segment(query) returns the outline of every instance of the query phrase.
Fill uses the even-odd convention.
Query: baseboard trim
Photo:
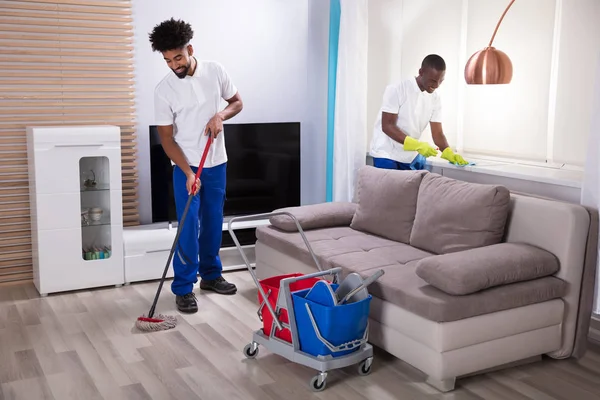
[[[591,323],[590,327],[593,329],[598,330],[600,330],[600,315],[596,314],[593,314],[591,319]]]
[[[588,334],[588,338],[598,344],[600,344],[600,315],[594,314],[592,317],[590,325],[589,333]]]
[[[591,329],[588,335],[589,340],[590,340],[600,345],[600,330],[593,330]]]

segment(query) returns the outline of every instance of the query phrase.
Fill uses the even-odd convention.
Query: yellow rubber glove
[[[458,154],[455,154],[450,147],[447,147],[442,153],[441,158],[445,159],[454,164],[459,165],[465,165],[469,164],[463,157]]]
[[[421,142],[409,136],[405,136],[404,142],[403,149],[407,151],[416,151],[420,154],[427,158],[427,157],[436,156],[437,154],[437,150],[425,142]]]

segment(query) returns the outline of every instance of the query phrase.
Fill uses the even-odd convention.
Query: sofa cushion
[[[505,187],[498,185],[488,185],[465,182],[448,178],[432,172],[424,176],[419,189],[415,219],[410,238],[411,245],[436,254],[443,254],[466,250],[500,243],[503,237],[510,204],[510,193]]]
[[[415,216],[419,187],[423,178],[427,171],[403,171],[382,169],[366,166],[359,170],[357,188],[358,207],[350,226],[354,229],[370,233],[403,243],[409,243],[413,223]]]
[[[378,265],[390,265],[419,260],[432,254],[407,245],[369,234],[358,231],[348,227],[338,227],[307,231],[305,234],[322,268],[331,268],[331,261],[353,260],[359,264],[356,268],[368,269]],[[286,232],[271,226],[261,226],[256,229],[257,240],[280,252],[284,253],[309,265],[316,266],[306,246],[299,233]]]
[[[342,226],[349,226],[355,213],[357,207],[357,203],[345,202],[330,202],[279,209],[276,212],[287,212],[293,215],[298,221],[303,230]],[[289,215],[278,215],[270,218],[270,223],[274,226],[282,230],[292,232],[297,231],[296,223]]]
[[[378,269],[383,269],[385,273],[380,279],[369,286],[369,292],[374,296],[403,308],[426,319],[437,322],[449,322],[542,302],[563,297],[567,289],[567,283],[555,277],[547,277],[490,288],[476,293],[460,296],[450,295],[428,284],[415,273],[417,260],[404,265],[399,264],[395,265],[380,266],[371,264],[373,268],[354,272],[351,268],[345,268],[346,273],[357,272],[364,278],[368,277]],[[344,268],[342,264],[333,262],[332,267],[340,267]]]
[[[424,258],[417,263],[416,274],[429,284],[449,294],[458,295],[464,295],[474,293],[487,288],[544,277],[556,273],[559,269],[559,263],[556,257],[549,252],[531,245],[518,243],[501,243],[495,245],[453,253]]]

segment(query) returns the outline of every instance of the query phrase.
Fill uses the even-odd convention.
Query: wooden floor
[[[139,333],[132,327],[136,318],[147,311],[158,282],[39,297],[32,284],[0,287],[0,399],[91,399],[258,399],[262,400],[329,399],[343,400],[364,399],[579,399],[600,399],[600,348],[594,345],[584,359],[563,361],[549,360],[512,369],[459,380],[455,392],[440,394],[424,383],[425,377],[417,370],[381,351],[376,351],[372,375],[360,377],[354,368],[329,373],[327,390],[315,394],[308,389],[308,383],[314,372],[261,349],[259,356],[253,360],[246,360],[241,350],[251,339],[251,332],[260,327],[256,312],[256,289],[248,272],[234,272],[226,276],[240,287],[236,296],[198,294],[200,312],[191,316],[180,316],[178,328],[165,332]],[[177,314],[167,281],[158,308],[160,313]]]

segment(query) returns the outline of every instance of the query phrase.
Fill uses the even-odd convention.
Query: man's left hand
[[[206,126],[205,131],[205,135],[213,134],[212,135],[212,139],[216,139],[219,134],[223,131],[223,121],[222,117],[218,114],[215,114],[209,121]]]
[[[450,147],[447,147],[442,153],[441,157],[447,160],[451,163],[456,165],[463,166],[469,164],[469,162],[465,160],[462,156],[453,152]]]

